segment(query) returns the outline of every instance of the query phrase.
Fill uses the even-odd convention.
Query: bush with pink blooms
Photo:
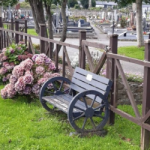
[[[19,42],[19,44],[13,44],[6,48],[3,48],[2,53],[0,53],[0,60],[1,64],[0,75],[0,80],[4,83],[5,83],[10,80],[9,79],[11,75],[12,70],[15,66],[16,65],[20,63],[22,61],[28,58],[32,58],[33,55],[29,53],[25,50],[27,50],[26,44],[25,46],[24,42]]]
[[[15,66],[12,72],[12,75],[10,75],[9,82],[1,91],[1,94],[2,98],[6,99],[7,98],[12,98],[18,95],[23,95],[30,96],[30,98],[34,98],[34,97],[39,95],[39,92],[41,87],[48,79],[53,77],[60,76],[58,73],[54,73],[54,72],[56,69],[55,65],[50,58],[49,58],[44,54],[36,54],[34,55],[33,55],[32,59],[29,58],[21,62],[19,65]]]

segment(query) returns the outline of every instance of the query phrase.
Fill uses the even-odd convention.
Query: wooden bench
[[[109,117],[109,104],[107,99],[113,82],[106,78],[87,71],[80,68],[76,67],[71,82],[69,79],[62,77],[55,77],[48,80],[42,87],[40,93],[40,101],[43,106],[46,110],[51,111],[53,110],[52,106],[62,111],[68,115],[68,119],[72,127],[78,132],[94,131],[101,130],[107,122]]]

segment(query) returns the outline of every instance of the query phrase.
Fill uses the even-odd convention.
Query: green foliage
[[[1,0],[2,3],[0,3],[1,4],[5,5],[4,6],[8,7],[10,3],[11,6],[13,6],[19,2],[19,0]]]
[[[89,5],[89,0],[80,0],[81,4],[82,5],[84,9],[88,9]],[[92,7],[95,7],[96,3],[95,0],[92,0]]]
[[[75,7],[75,5],[78,5],[78,3],[77,0],[68,0],[68,6],[70,8],[70,7]],[[77,7],[77,6],[76,6]],[[77,8],[76,8],[77,9]]]
[[[82,19],[86,21],[86,17],[84,16],[69,16],[69,19],[76,21],[79,21],[77,20]]]
[[[21,2],[20,4],[20,8],[30,8],[30,4],[27,2]]]
[[[56,5],[54,4],[52,4],[51,7],[51,9],[56,9]]]
[[[129,57],[137,59],[144,60],[144,55],[145,51],[144,53],[144,47],[129,46],[125,47],[119,47],[118,50],[118,54],[119,54]]]
[[[25,44],[19,44],[17,45],[13,43],[13,44],[6,48],[7,49],[5,53],[5,54],[7,57],[9,62],[13,62],[14,64],[18,64],[19,63],[18,56],[18,55],[22,55],[26,50],[27,48]]]
[[[120,22],[122,28],[126,27],[127,23],[126,17],[122,17],[120,21]]]
[[[66,114],[56,111],[53,113],[49,113],[44,110],[38,100],[35,100],[35,102],[28,103],[28,98],[21,96],[20,97],[13,99],[4,100],[0,97],[0,122],[1,126],[0,131],[1,132],[0,137],[0,149],[3,150],[56,150],[54,149],[61,150],[71,150],[69,149],[76,150],[109,150],[107,149],[114,150],[140,150],[140,126],[137,125],[125,119],[118,115],[115,115],[115,124],[112,126],[107,125],[105,128],[108,132],[105,137],[96,136],[96,135],[81,138],[77,136],[79,135],[69,136],[69,132],[75,132],[68,122]],[[132,107],[127,105],[123,105],[118,108],[132,115],[134,114]],[[141,105],[137,107],[141,110]],[[3,86],[0,87],[3,88]]]
[[[75,4],[74,8],[77,9],[81,9],[79,5],[80,4]]]

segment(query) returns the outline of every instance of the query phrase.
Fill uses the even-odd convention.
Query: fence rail
[[[150,91],[149,93],[150,85],[150,40],[145,41],[145,60],[143,61],[127,57],[122,56],[117,54],[118,40],[118,35],[112,35],[110,38],[110,45],[99,44],[92,42],[88,42],[86,39],[86,31],[80,31],[79,46],[68,43],[58,41],[39,36],[35,36],[25,33],[17,31],[18,29],[17,27],[15,31],[2,28],[2,24],[0,20],[0,49],[1,49],[10,44],[11,39],[9,34],[14,35],[16,44],[20,39],[24,40],[27,39],[27,43],[29,52],[35,54],[35,51],[33,47],[32,39],[34,38],[40,40],[40,52],[43,52],[55,61],[55,64],[58,71],[59,63],[60,45],[62,52],[62,75],[66,77],[66,69],[67,67],[70,73],[70,77],[73,74],[74,68],[72,67],[70,58],[68,52],[71,48],[75,49],[78,53],[79,62],[79,66],[84,69],[86,68],[86,64],[89,64],[90,71],[94,72],[98,75],[105,62],[107,59],[107,77],[115,82],[114,83],[111,93],[110,102],[110,108],[111,112],[110,117],[110,124],[115,124],[115,114],[118,114],[123,117],[135,123],[141,127],[141,149],[144,150],[150,148],[150,110]],[[129,85],[128,83],[120,62],[121,60],[141,65],[144,67],[144,84],[143,88],[142,111],[141,116],[139,112]],[[117,84],[119,73],[123,82],[128,96],[135,114],[135,117],[117,108],[117,101],[118,89]],[[96,66],[91,57],[89,48],[91,47],[102,49],[109,50],[109,52],[105,51],[102,55]],[[53,53],[55,49],[55,56],[53,59]],[[41,30],[45,30],[42,25]]]

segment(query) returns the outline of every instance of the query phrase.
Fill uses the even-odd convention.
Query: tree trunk
[[[142,21],[142,0],[136,0],[136,24],[137,38],[137,44],[139,47],[144,46],[143,30]]]
[[[40,29],[39,26],[38,22],[37,22],[35,10],[33,4],[33,0],[29,0],[29,4],[30,4],[33,16],[33,17],[35,24],[35,29],[37,34],[39,34]]]
[[[66,10],[67,0],[62,0],[61,8],[61,12],[62,16],[63,26],[62,35],[60,41],[64,42],[66,39],[67,25],[66,12]]]

